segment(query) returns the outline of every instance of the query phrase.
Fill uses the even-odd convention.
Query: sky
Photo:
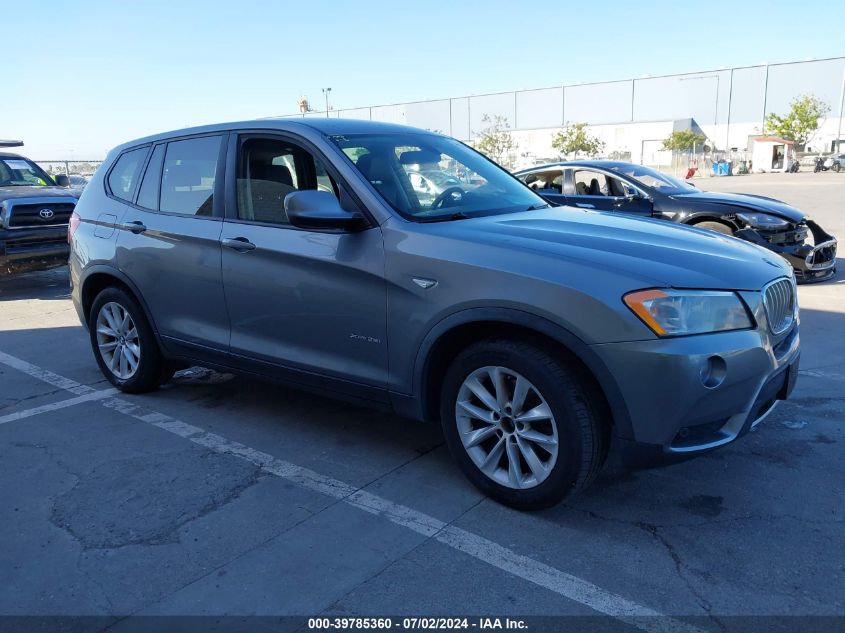
[[[0,138],[23,139],[23,153],[34,159],[101,159],[112,146],[148,134],[195,125],[295,113],[300,96],[307,96],[314,108],[324,109],[321,89],[329,86],[333,109],[700,70],[845,55],[845,2],[823,2],[804,10],[793,1],[739,2],[630,2],[611,0],[596,3],[556,1],[534,2],[427,0],[423,2],[312,0],[296,2],[261,0],[111,0],[0,0]]]

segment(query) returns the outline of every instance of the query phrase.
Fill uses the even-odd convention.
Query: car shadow
[[[0,275],[0,301],[23,300],[29,299],[44,300],[65,300],[69,297],[70,291],[68,272],[68,266],[62,266],[51,269],[10,275]]]

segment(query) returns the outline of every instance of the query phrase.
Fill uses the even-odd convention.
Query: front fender
[[[429,330],[419,347],[415,360],[412,380],[413,392],[409,399],[398,395],[394,400],[394,407],[401,413],[417,419],[431,419],[431,412],[426,410],[425,395],[428,390],[426,376],[432,351],[441,337],[458,326],[474,323],[491,322],[509,323],[536,331],[560,343],[588,367],[601,387],[610,407],[617,435],[624,437],[634,437],[629,413],[620,389],[612,373],[596,353],[581,339],[565,328],[545,318],[519,309],[500,307],[476,307],[458,311],[442,319]]]

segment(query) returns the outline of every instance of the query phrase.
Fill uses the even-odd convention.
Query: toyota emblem
[[[48,219],[53,217],[54,213],[55,212],[51,209],[47,208],[43,208],[39,210],[39,216],[44,219]]]

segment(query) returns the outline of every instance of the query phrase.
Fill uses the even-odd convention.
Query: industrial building
[[[590,132],[605,141],[605,153],[640,163],[656,165],[668,164],[672,153],[661,150],[662,142],[673,130],[688,127],[702,131],[717,154],[727,155],[748,150],[750,137],[763,134],[763,123],[768,113],[786,114],[794,97],[810,93],[829,105],[829,111],[816,134],[807,142],[806,152],[833,152],[837,139],[845,138],[842,109],[845,90],[845,61],[843,57],[737,67],[652,77],[648,76],[607,82],[560,85],[536,89],[345,109],[303,112],[288,116],[359,118],[406,124],[445,133],[465,141],[472,141],[487,124],[482,121],[483,115],[503,117],[512,131],[518,148],[508,161],[514,166],[524,166],[558,157],[558,152],[551,147],[552,136],[568,123],[588,123]]]

